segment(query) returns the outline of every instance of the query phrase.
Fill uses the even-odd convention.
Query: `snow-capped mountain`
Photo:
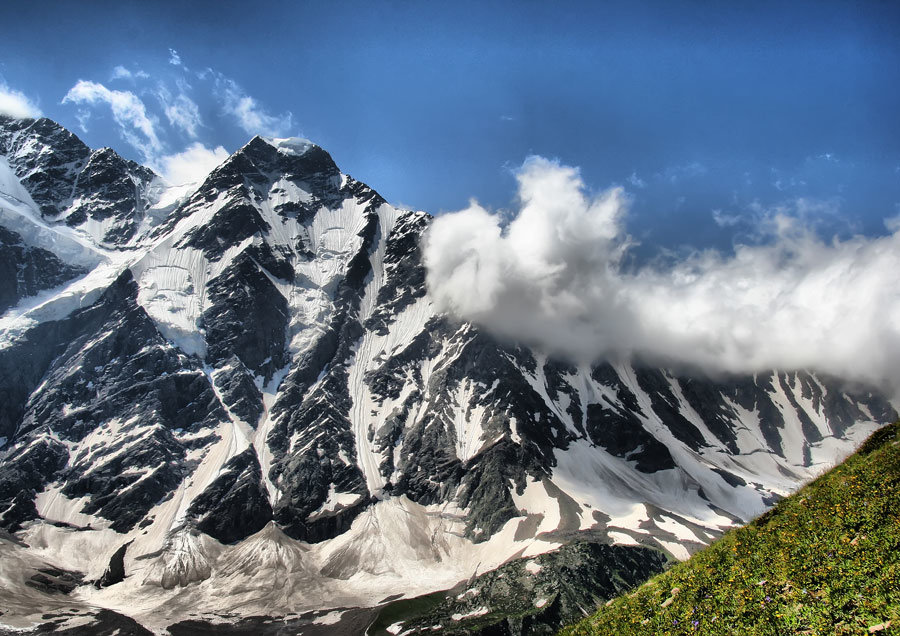
[[[368,186],[342,173],[325,150],[305,140],[254,138],[193,188],[172,190],[150,171],[106,149],[93,151],[53,121],[0,118],[0,312],[0,527],[0,597],[9,609],[0,621],[16,626],[35,624],[48,607],[106,607],[158,628],[193,615],[273,615],[375,605],[386,598],[445,589],[515,558],[549,552],[580,534],[615,544],[650,546],[682,559],[733,525],[757,515],[776,499],[836,463],[879,424],[898,418],[893,406],[877,393],[799,370],[713,380],[621,361],[575,366],[497,340],[435,311],[427,291],[418,245],[431,220],[427,214],[394,208]],[[43,568],[71,572],[74,588],[64,597],[27,583]]]

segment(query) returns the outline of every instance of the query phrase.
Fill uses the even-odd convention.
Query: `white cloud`
[[[770,216],[768,243],[736,247],[733,257],[713,251],[696,252],[666,267],[652,265],[634,271],[621,266],[630,241],[623,228],[629,199],[620,187],[589,196],[577,170],[533,156],[518,171],[520,210],[508,225],[473,202],[463,211],[436,217],[423,245],[428,285],[438,308],[479,324],[497,336],[531,344],[550,353],[584,361],[635,356],[660,364],[677,363],[697,366],[712,372],[748,372],[769,369],[813,369],[849,379],[900,386],[900,246],[900,232],[879,238],[824,242],[797,220],[779,211]]]
[[[736,225],[741,222],[742,218],[740,214],[728,214],[719,209],[714,209],[712,212],[714,222],[720,227],[731,227]]]
[[[688,164],[671,166],[662,172],[657,175],[673,184],[675,184],[685,179],[690,179],[705,176],[708,172],[708,168],[704,165],[698,162],[693,162]]]
[[[292,114],[288,112],[280,116],[269,115],[254,98],[246,94],[236,82],[219,74],[216,79],[216,83],[224,111],[235,119],[240,127],[249,134],[253,135],[257,134],[276,137],[287,135],[292,127]]]
[[[4,82],[0,79],[0,115],[5,115],[17,118],[38,118],[42,116],[42,112],[35,103],[28,98],[24,93],[11,88]]]
[[[897,215],[884,219],[884,224],[888,231],[892,233],[900,232],[900,204],[896,204],[895,209],[898,213]]]
[[[170,48],[169,51],[170,56],[169,59],[169,64],[176,66],[182,66],[182,61],[179,55],[176,50]]]
[[[115,80],[122,79],[132,81],[139,79],[147,79],[150,77],[146,72],[139,70],[133,72],[121,65],[117,65],[113,70],[111,77],[111,80]]]
[[[111,78],[112,80],[121,79],[133,79],[133,74],[129,70],[119,64],[118,66],[114,67],[113,72]]]
[[[93,105],[100,103],[108,104],[125,140],[143,154],[146,160],[150,160],[161,152],[162,146],[156,131],[154,119],[148,116],[144,103],[131,91],[110,90],[103,85],[92,81],[79,80],[69,91],[63,99],[62,103],[88,104]]]
[[[216,167],[228,157],[228,153],[222,146],[218,146],[213,149],[209,149],[199,142],[195,142],[182,152],[160,158],[156,163],[156,169],[170,184],[177,185],[201,181]]]
[[[632,186],[643,189],[647,186],[646,182],[638,176],[636,172],[634,172],[629,176],[628,181]]]
[[[80,130],[84,133],[88,133],[89,131],[88,124],[90,120],[91,115],[90,110],[86,109],[79,109],[76,115],[76,118],[79,123]]]
[[[157,95],[163,107],[165,115],[171,125],[179,128],[192,139],[197,137],[197,129],[202,126],[202,120],[198,106],[183,90],[175,97],[164,85],[160,84],[157,91]]]

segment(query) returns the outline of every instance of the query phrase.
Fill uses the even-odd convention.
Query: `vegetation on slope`
[[[562,632],[566,636],[653,634],[825,635],[838,634],[900,633],[900,424],[894,424],[874,433],[853,457],[791,496],[747,526],[729,532],[706,549],[652,579],[632,593],[616,599],[590,617]]]

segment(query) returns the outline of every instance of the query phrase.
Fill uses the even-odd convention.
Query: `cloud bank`
[[[21,92],[11,88],[0,79],[0,115],[5,115],[17,118],[37,118],[42,116],[41,109],[25,95]]]
[[[900,224],[893,224],[890,236],[824,242],[781,208],[765,220],[770,239],[761,245],[738,245],[731,256],[714,251],[696,252],[667,266],[649,265],[635,270],[622,266],[631,242],[624,229],[630,199],[620,187],[589,194],[577,169],[538,157],[530,157],[517,172],[519,211],[508,224],[473,201],[467,209],[435,218],[423,245],[428,287],[439,309],[473,322],[500,337],[532,345],[548,353],[582,362],[635,357],[659,364],[683,364],[714,372],[752,372],[770,369],[811,369],[854,380],[900,388]]]
[[[195,142],[189,146],[182,152],[162,157],[156,162],[156,169],[169,183],[176,185],[197,182],[205,178],[208,174],[228,157],[229,153],[220,145],[211,150],[199,142]]]

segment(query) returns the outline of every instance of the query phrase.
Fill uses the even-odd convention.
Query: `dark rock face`
[[[322,519],[312,528],[308,518],[325,503],[331,484],[340,492],[367,497],[368,493],[364,476],[356,465],[344,461],[342,457],[354,457],[356,453],[352,427],[348,417],[350,405],[346,382],[346,369],[342,366],[332,366],[321,384],[320,394],[316,400],[304,400],[296,411],[287,414],[284,419],[285,424],[272,432],[268,441],[281,457],[273,466],[270,476],[281,484],[285,494],[275,505],[275,519],[290,537],[310,541],[320,541],[331,537],[320,533],[313,528],[322,526]],[[328,526],[346,529],[361,509],[356,507],[341,510],[330,516]],[[294,446],[305,450],[290,452],[290,431],[297,431]]]
[[[148,189],[155,176],[151,170],[123,158],[109,148],[92,151],[72,133],[48,119],[16,119],[0,116],[0,155],[6,155],[11,167],[38,206],[43,217],[55,220],[65,213],[65,223],[72,227],[79,227],[90,221],[105,222],[106,231],[100,240],[107,245],[123,245],[132,239],[149,206]]]
[[[635,460],[637,469],[643,472],[651,473],[675,468],[676,464],[667,448],[644,429],[639,419],[630,412],[621,410],[613,405],[589,404],[587,412],[587,430],[593,441],[618,457],[630,460]]]
[[[52,253],[44,249],[26,245],[18,234],[0,226],[0,314],[16,304],[23,298],[34,295],[43,290],[50,289],[86,273],[83,268],[69,265],[63,262]]]
[[[127,550],[131,542],[128,542],[117,549],[115,553],[111,556],[109,564],[100,579],[95,582],[95,587],[100,588],[107,587],[122,582],[126,576],[124,562],[124,558]]]
[[[379,218],[370,211],[360,235],[362,239],[360,250],[349,260],[346,274],[334,291],[335,307],[329,330],[318,339],[312,350],[296,362],[280,388],[280,395],[273,408],[273,412],[283,416],[266,441],[283,456],[273,466],[270,476],[282,483],[287,496],[280,499],[275,508],[275,519],[290,537],[311,541],[321,541],[335,535],[323,533],[322,528],[346,530],[362,508],[358,506],[347,507],[316,519],[307,518],[325,503],[331,484],[340,492],[367,497],[368,491],[364,477],[358,467],[341,458],[353,458],[357,454],[349,414],[352,402],[346,366],[353,355],[352,348],[364,332],[357,314],[364,284],[371,267],[368,256]],[[303,395],[318,377],[320,393],[305,400]],[[294,445],[305,450],[292,453],[290,438],[296,434]]]
[[[302,223],[309,222],[321,206],[332,207],[348,196],[354,196],[353,188],[369,190],[363,184],[350,180],[342,187],[341,174],[328,153],[316,146],[301,155],[283,153],[260,137],[254,137],[250,142],[212,172],[197,191],[168,221],[156,230],[155,236],[160,236],[171,230],[178,221],[224,196],[228,201],[208,226],[210,230],[199,228],[188,236],[191,245],[206,250],[213,259],[219,256],[220,242],[231,245],[258,232],[265,232],[270,226],[260,215],[254,204],[280,191],[273,185],[276,180],[293,183],[311,196],[303,201],[286,200],[276,205],[278,214],[286,218],[296,218]]]
[[[425,268],[421,261],[420,240],[429,223],[429,217],[424,214],[407,214],[400,218],[386,241],[384,260],[385,282],[378,292],[373,314],[366,323],[366,328],[385,334],[395,317],[416,300],[426,295],[425,276]]]
[[[33,392],[22,407],[15,437],[19,443],[0,465],[0,484],[9,483],[7,489],[0,488],[0,501],[8,501],[22,486],[38,491],[55,479],[63,481],[62,493],[72,498],[91,497],[83,512],[109,518],[114,530],[127,531],[144,518],[148,510],[176,488],[192,466],[184,461],[188,445],[176,438],[178,431],[202,431],[226,417],[207,378],[194,361],[167,343],[135,300],[137,288],[127,270],[97,303],[58,323],[43,323],[25,334],[19,342],[0,352],[0,365],[14,366],[19,351],[26,351],[34,365],[20,379],[20,395],[29,391],[43,377],[43,389]],[[103,440],[90,450],[72,457],[61,440],[78,441],[91,433]]]
[[[259,268],[250,255],[244,253],[236,258],[232,264],[207,287],[211,306],[203,315],[202,322],[209,346],[207,360],[216,365],[222,364],[234,354],[249,370],[264,376],[268,382],[276,370],[284,367],[287,362],[286,351],[286,336],[288,324],[288,312],[287,301],[277,288]]]
[[[636,370],[636,375],[639,385],[650,397],[654,411],[667,426],[674,436],[691,448],[696,449],[706,446],[706,442],[700,430],[681,413],[679,404],[663,371],[656,369],[640,368]]]
[[[197,528],[224,543],[233,543],[261,530],[272,517],[272,510],[269,504],[267,491],[262,484],[262,476],[255,450],[251,447],[229,460],[224,466],[218,478],[193,501],[188,511],[188,517],[195,519]]]
[[[89,220],[114,222],[102,238],[103,242],[116,245],[126,243],[133,238],[149,202],[144,193],[156,176],[152,171],[122,157],[109,148],[103,148],[91,154],[74,185],[73,194],[74,203],[66,219],[67,225],[77,227]]]
[[[225,249],[235,245],[246,239],[265,232],[271,229],[268,223],[264,221],[255,207],[239,198],[235,198],[216,213],[212,220],[206,225],[199,227],[188,235],[185,245],[203,250],[206,255],[213,261],[218,260],[223,256]],[[244,194],[249,197],[249,192]]]
[[[0,154],[7,155],[10,164],[40,208],[41,213],[48,217],[56,217],[61,214],[70,200],[79,170],[83,168],[91,153],[90,149],[73,134],[49,119],[15,119],[0,115]]]
[[[35,495],[42,490],[49,476],[53,475],[64,467],[68,458],[68,453],[64,445],[50,437],[42,437],[25,447],[14,448],[5,458],[0,467],[0,499],[3,511],[0,515],[0,527],[9,531],[19,530],[25,521],[36,518],[37,512],[34,502]]]
[[[233,356],[218,368],[213,378],[214,383],[220,394],[223,402],[233,414],[251,426],[255,428],[264,410],[262,396],[254,381],[252,373],[237,356]]]
[[[372,622],[377,610],[372,608],[342,608],[340,616],[337,622],[322,623],[321,618],[330,612],[322,610],[313,612],[308,612],[297,618],[262,616],[253,617],[237,620],[231,623],[213,623],[195,619],[185,620],[168,626],[167,631],[173,636],[285,636],[286,634],[308,636],[360,636]]]

